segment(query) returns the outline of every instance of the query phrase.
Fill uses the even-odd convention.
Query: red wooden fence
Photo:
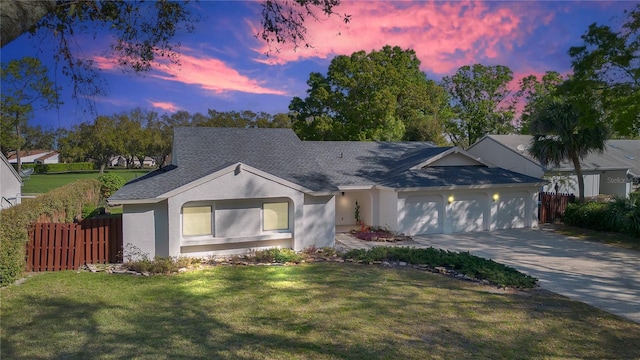
[[[83,264],[114,263],[120,261],[123,243],[122,236],[122,216],[108,218],[86,219],[79,223],[34,223],[29,233],[30,240],[27,246],[27,271],[37,272],[41,271],[78,270]]]
[[[556,220],[560,220],[563,216],[568,204],[575,201],[575,195],[563,193],[559,193],[539,192],[539,223],[555,223]]]

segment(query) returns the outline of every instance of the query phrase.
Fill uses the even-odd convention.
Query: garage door
[[[487,207],[486,205],[488,200],[486,195],[480,194],[476,195],[470,194],[468,195],[455,195],[455,200],[451,205],[451,210],[449,213],[452,232],[459,232],[482,231],[484,228],[483,224],[484,220],[484,212]]]
[[[523,228],[525,225],[525,213],[526,195],[523,193],[505,193],[500,195],[500,198],[498,202],[497,212],[496,229]]]
[[[405,200],[404,210],[400,214],[400,226],[404,233],[408,235],[443,233],[443,219],[442,215],[443,205],[442,207],[443,200],[441,196],[412,196]]]

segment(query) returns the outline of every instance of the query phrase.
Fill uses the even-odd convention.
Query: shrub
[[[99,189],[101,184],[95,180],[83,180],[58,188],[11,208],[3,210],[0,214],[2,218],[0,222],[0,286],[6,286],[20,277],[25,267],[25,246],[29,239],[28,234],[29,226],[36,221],[42,215],[46,216],[53,222],[72,222],[81,217],[82,210],[87,204],[95,208],[100,200]]]
[[[599,203],[591,202],[583,204],[570,204],[565,211],[564,220],[565,224],[585,228],[602,231],[610,231],[623,233],[640,238],[640,196],[633,192],[629,198],[617,198],[607,203]]]
[[[108,173],[98,177],[98,180],[101,184],[101,188],[100,188],[103,199],[106,199],[123,186],[127,182],[124,178],[116,174]]]
[[[96,169],[94,163],[90,162],[81,162],[77,163],[68,163],[46,164],[38,164],[34,165],[35,173],[53,173],[60,172],[83,171],[87,171]]]
[[[375,261],[400,261],[412,264],[423,264],[432,267],[445,267],[474,278],[486,280],[496,285],[523,288],[531,288],[535,286],[537,279],[519,272],[512,268],[494,261],[474,256],[467,252],[457,253],[433,248],[421,249],[402,247],[374,247],[368,250],[358,249],[351,250],[344,254],[344,258],[371,263]]]
[[[269,248],[271,249],[260,250],[253,252],[252,256],[256,261],[265,263],[270,262],[286,263],[287,262],[299,262],[304,259],[303,255],[297,253],[291,249]]]

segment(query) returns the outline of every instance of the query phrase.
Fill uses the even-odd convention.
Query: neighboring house
[[[59,163],[59,152],[52,150],[26,150],[20,152],[20,159],[22,164],[55,164]],[[15,152],[9,153],[8,161],[13,164],[17,164],[17,157]]]
[[[112,158],[109,163],[109,167],[127,167],[127,159],[123,156],[119,155]],[[156,160],[148,156],[144,158],[143,167],[156,167]],[[140,163],[139,159],[134,157],[132,161],[134,167],[140,167]]]
[[[334,245],[336,226],[356,224],[355,213],[356,200],[360,208],[361,220],[369,225],[382,226],[406,235],[476,231],[537,226],[537,192],[544,181],[488,165],[473,158],[459,148],[435,147],[431,142],[302,142],[291,129],[175,128],[174,132],[172,164],[128,183],[109,198],[109,204],[123,204],[123,228],[126,250],[128,242],[150,256],[205,256],[278,246],[300,250],[312,246],[321,247]]]
[[[533,137],[528,135],[487,135],[471,146],[467,151],[483,160],[509,170],[538,178],[543,177],[550,182],[544,187],[544,191],[554,192],[557,183],[559,192],[578,194],[578,186],[574,168],[572,163],[568,161],[562,163],[557,167],[552,164],[544,166],[527,152]],[[585,187],[585,196],[590,197],[602,194],[626,197],[632,189],[632,184],[640,179],[640,140],[608,140],[603,153],[594,152],[586,156],[581,162]]]
[[[23,182],[20,176],[4,155],[0,153],[0,209],[4,209],[20,203],[20,199],[21,189]]]

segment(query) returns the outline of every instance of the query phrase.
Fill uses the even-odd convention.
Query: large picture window
[[[263,203],[263,230],[285,230],[289,229],[289,204],[286,202],[280,202],[276,203]]]
[[[183,236],[212,235],[212,206],[192,206],[192,207],[183,207]]]

